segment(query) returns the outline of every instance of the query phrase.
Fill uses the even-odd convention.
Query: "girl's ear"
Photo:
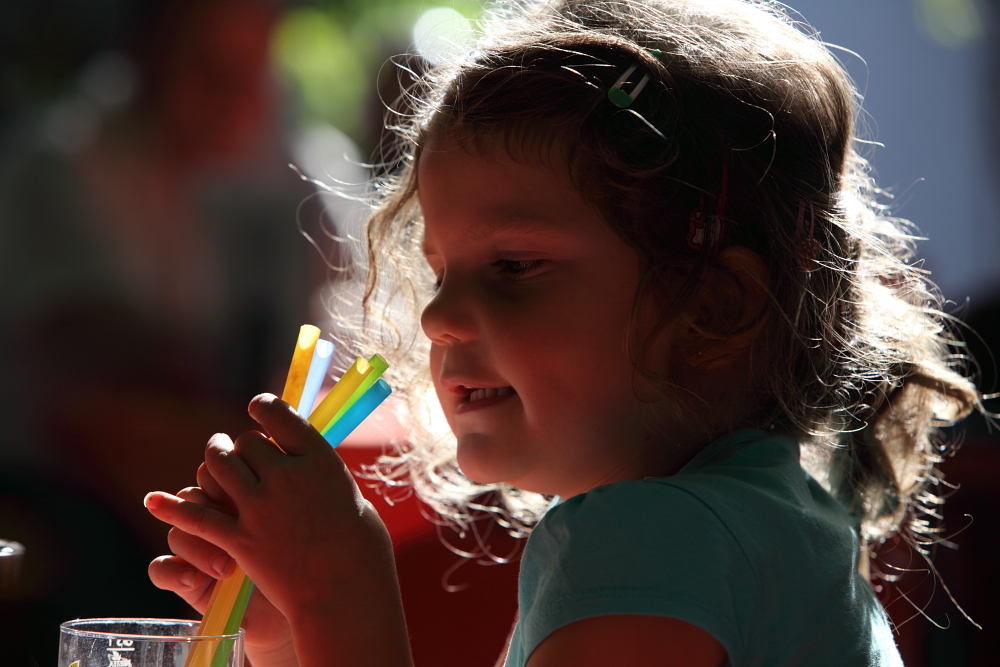
[[[766,264],[757,253],[742,247],[730,247],[722,250],[715,258],[689,311],[687,327],[681,335],[684,340],[678,349],[692,367],[706,370],[724,367],[746,353],[762,331],[767,320],[770,283]]]

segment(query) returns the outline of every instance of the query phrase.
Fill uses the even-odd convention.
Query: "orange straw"
[[[316,327],[308,324],[301,327],[297,343],[289,369],[281,398],[295,409],[299,405],[315,348],[320,335],[320,330]]]

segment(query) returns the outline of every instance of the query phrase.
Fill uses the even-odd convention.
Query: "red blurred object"
[[[165,5],[163,22],[149,44],[138,49],[149,81],[143,102],[156,121],[164,145],[182,161],[190,162],[233,159],[243,156],[260,132],[273,94],[268,74],[270,34],[280,13],[273,4],[265,1],[227,0],[185,0]]]
[[[936,575],[924,558],[898,537],[891,538],[879,551],[876,565],[883,573],[898,577],[895,582],[883,582],[878,597],[885,607],[894,628],[896,639],[905,667],[930,667],[998,664],[996,630],[1000,623],[996,602],[1000,594],[1000,578],[996,574],[996,560],[1000,542],[995,519],[1000,515],[1000,497],[997,493],[997,473],[1000,469],[1000,451],[996,435],[970,435],[954,458],[947,459],[941,466],[949,488],[936,490],[949,495],[943,507],[944,529],[942,543],[929,548]]]
[[[483,523],[484,540],[493,554],[501,557],[517,554],[511,563],[499,564],[458,555],[447,548],[441,538],[468,550],[475,542],[470,539],[462,540],[448,528],[439,529],[423,515],[418,499],[411,497],[390,505],[371,484],[358,480],[362,492],[376,507],[392,537],[409,633],[416,667],[491,667],[496,664],[514,622],[517,606],[517,560],[524,541],[512,537],[488,520]],[[376,431],[359,429],[338,451],[350,469],[356,472],[365,464],[373,463],[384,449]]]

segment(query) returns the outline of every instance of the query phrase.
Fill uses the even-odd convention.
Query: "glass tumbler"
[[[197,636],[199,621],[169,619],[106,618],[73,620],[61,624],[58,667],[243,667],[243,629],[236,634],[217,636]]]

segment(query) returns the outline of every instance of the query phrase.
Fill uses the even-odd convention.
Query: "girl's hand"
[[[232,576],[236,562],[226,553],[214,545],[175,527],[168,534],[168,543],[173,554],[155,559],[149,566],[149,575],[153,584],[162,589],[173,591],[203,615],[217,581]],[[246,654],[253,664],[262,667],[266,665],[295,667],[296,663],[290,629],[286,620],[263,595],[255,591],[250,600],[242,625],[246,632]],[[231,511],[226,506],[217,502],[218,498],[197,487],[189,487],[179,492],[175,497],[223,512]],[[199,482],[203,481],[203,475],[199,470]]]
[[[362,496],[345,464],[319,433],[284,402],[264,394],[250,403],[250,415],[280,444],[281,450],[259,432],[246,432],[233,442],[223,435],[213,436],[206,450],[206,470],[230,500],[237,514],[160,492],[148,495],[147,506],[155,516],[235,557],[268,600],[289,621],[300,665],[359,664],[376,665],[407,665],[411,663],[391,544],[386,530],[373,507]]]

